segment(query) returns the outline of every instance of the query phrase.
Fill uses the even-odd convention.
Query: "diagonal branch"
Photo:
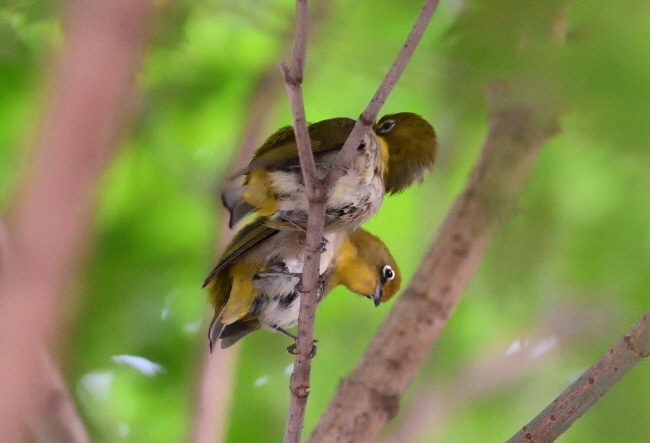
[[[520,349],[513,352],[512,341],[502,341],[494,342],[461,367],[453,378],[448,380],[434,380],[419,388],[409,400],[408,409],[400,413],[398,423],[393,423],[390,431],[381,436],[380,443],[396,443],[416,441],[437,441],[436,436],[441,435],[459,411],[463,411],[485,398],[497,396],[525,378],[532,377],[557,364],[560,353],[554,351],[553,342],[561,343],[564,353],[582,348],[586,339],[607,336],[611,329],[611,312],[604,307],[597,307],[585,311],[584,307],[567,303],[558,303],[541,318],[536,321],[533,329],[527,326],[512,335],[525,338]],[[540,351],[544,348],[550,351],[542,356]]]
[[[400,400],[449,317],[487,250],[493,235],[515,207],[541,147],[559,128],[554,118],[544,118],[538,109],[531,105],[521,104],[498,110],[493,103],[490,121],[490,129],[481,154],[464,190],[457,199],[440,227],[435,241],[410,284],[376,334],[357,367],[340,384],[335,396],[307,441],[314,443],[327,441],[348,442],[372,442],[383,425],[397,413]]]
[[[610,349],[588,370],[571,385],[535,418],[512,437],[507,443],[529,443],[554,441],[561,435],[639,362],[650,355],[650,311],[647,311],[625,334],[614,346]]]
[[[369,131],[377,116],[393,88],[408,64],[423,35],[440,0],[426,0],[407,39],[378,89],[366,108],[357,121],[350,135],[343,146],[335,164],[331,169],[326,179],[326,188],[330,190],[344,172],[344,167],[351,161],[355,148],[365,133]]]

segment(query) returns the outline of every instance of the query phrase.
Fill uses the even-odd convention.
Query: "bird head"
[[[401,272],[390,252],[384,243],[376,236],[361,228],[359,228],[349,233],[341,249],[336,265],[336,275],[338,284],[342,284],[355,293],[365,296],[373,300],[376,307],[392,298],[400,288],[401,282]]]
[[[415,181],[421,181],[425,171],[433,168],[438,148],[438,141],[434,129],[427,121],[417,114],[406,112],[384,115],[380,120],[373,125],[373,129],[379,138],[385,142],[388,148],[388,160],[387,171],[384,177],[386,192],[392,194],[401,192]]]

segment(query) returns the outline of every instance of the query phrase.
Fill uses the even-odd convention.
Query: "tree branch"
[[[512,437],[507,443],[529,443],[554,441],[561,435],[638,363],[650,354],[650,311],[647,311],[625,334],[615,345],[611,348],[588,370],[569,387],[535,418]]]
[[[232,367],[237,354],[235,349],[223,350],[216,348],[212,354],[206,354],[201,373],[201,380],[198,390],[197,412],[193,436],[195,443],[222,441],[225,437],[225,413],[230,396]],[[243,168],[250,160],[255,150],[260,144],[267,131],[269,121],[277,104],[284,82],[277,74],[277,68],[274,64],[264,71],[260,76],[252,95],[248,101],[250,105],[246,112],[246,121],[244,125],[237,155],[232,164],[227,170],[234,172]],[[316,29],[325,22],[329,15],[332,4],[328,2],[320,2],[315,5],[313,25]],[[293,32],[282,30],[279,35],[281,56],[287,52],[293,36]],[[232,238],[234,233],[228,227],[228,223],[222,223],[219,238],[221,251]],[[221,188],[227,187],[230,176],[227,174]]]
[[[117,143],[134,94],[135,75],[140,63],[145,37],[145,23],[149,10],[148,1],[116,0],[93,0],[85,2],[70,2],[66,33],[65,46],[52,76],[52,88],[20,194],[14,197],[8,221],[13,248],[12,271],[6,276],[0,296],[0,378],[0,425],[3,441],[20,441],[26,429],[25,419],[32,416],[37,401],[33,383],[38,376],[38,354],[33,347],[57,341],[61,313],[69,299],[70,286],[77,274],[79,263],[85,251],[91,227],[96,182],[108,162]]]
[[[292,61],[289,67],[283,62],[280,63],[280,68],[283,74],[288,94],[301,167],[308,197],[311,201],[317,197],[323,198],[322,192],[323,188],[318,182],[307,125],[302,91],[302,87],[309,29],[309,23],[308,0],[296,0],[296,15],[295,36]]]
[[[344,168],[351,160],[356,147],[365,133],[369,131],[379,112],[410,60],[422,37],[440,0],[426,0],[407,39],[372,99],[357,121],[350,135],[343,146],[335,164],[331,169],[326,179],[326,188],[331,189],[344,172]]]
[[[0,216],[0,293],[2,293],[3,286],[8,275],[12,272],[9,268],[13,262],[13,254],[11,248],[11,244],[7,225],[4,219]]]
[[[288,93],[301,168],[309,203],[306,244],[307,252],[301,282],[301,292],[295,362],[290,384],[290,401],[284,439],[284,443],[299,443],[301,439],[307,400],[310,389],[310,376],[313,345],[314,326],[320,259],[320,244],[323,236],[326,194],[323,184],[317,176],[307,126],[302,93],[302,83],[306,54],[309,25],[308,0],[296,0],[296,15],[295,40],[291,67],[281,64]]]
[[[534,106],[523,104],[497,109],[496,102],[500,95],[495,87],[492,93],[490,128],[483,150],[463,192],[457,199],[440,227],[435,241],[410,284],[376,334],[357,367],[341,382],[334,398],[308,439],[312,443],[328,441],[347,442],[368,442],[374,440],[381,427],[397,413],[401,397],[411,382],[433,343],[442,329],[488,248],[493,235],[514,208],[534,165],[539,149],[559,129],[555,118],[547,118]]]

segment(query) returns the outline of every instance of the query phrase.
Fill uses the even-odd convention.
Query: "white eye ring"
[[[389,132],[393,129],[396,124],[395,120],[390,119],[385,121],[384,121],[378,129],[377,133],[381,135]]]
[[[382,280],[384,280],[384,282],[392,281],[395,277],[395,272],[391,266],[389,265],[385,265],[382,269]]]

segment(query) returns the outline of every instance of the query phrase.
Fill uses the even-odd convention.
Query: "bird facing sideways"
[[[203,285],[208,287],[209,298],[215,311],[208,333],[211,351],[219,339],[223,348],[230,347],[244,336],[262,327],[279,332],[296,339],[287,329],[297,324],[300,299],[300,279],[305,256],[304,233],[296,230],[277,230],[266,225],[266,219],[260,218],[240,231],[227,248],[218,264],[206,279]],[[336,285],[343,285],[354,292],[372,299],[376,306],[390,299],[399,289],[401,282],[400,270],[384,243],[377,237],[362,228],[351,231],[341,231],[325,235],[326,244],[321,255],[319,285],[317,292],[319,304]]]
[[[274,228],[306,230],[308,199],[303,181],[293,127],[286,126],[270,136],[256,152],[249,165],[234,176],[245,175],[243,186],[226,190],[222,194],[223,205],[230,211],[230,228],[247,215],[254,212],[266,218],[268,224]],[[384,194],[384,173],[388,158],[385,145],[381,143],[373,131],[369,131],[362,138],[350,162],[332,190],[326,204],[325,223],[325,232],[354,229],[374,216],[382,203]],[[355,124],[354,120],[347,118],[334,118],[310,124],[308,128],[317,174],[322,178],[334,162]]]
[[[373,129],[381,141],[387,145],[388,155],[387,169],[384,176],[385,191],[389,194],[401,193],[414,182],[422,182],[425,172],[432,169],[435,162],[439,145],[436,134],[431,124],[419,115],[407,112],[386,115],[373,125]]]
[[[372,126],[375,137],[363,138],[351,167],[337,184],[328,200],[325,227],[326,232],[342,229],[352,229],[371,218],[376,213],[385,193],[392,194],[400,193],[414,182],[422,180],[425,172],[433,167],[438,147],[438,142],[434,129],[425,119],[414,113],[403,112],[384,116]],[[260,215],[268,217],[269,224],[278,228],[304,228],[306,221],[307,199],[299,165],[297,148],[292,126],[288,126],[277,131],[259,148],[250,164],[236,175],[245,175],[243,186],[226,190],[222,194],[222,201],[230,213],[230,228],[255,210]],[[346,118],[335,118],[312,124],[308,128],[316,162],[321,175],[336,158],[354,125],[354,121]],[[376,152],[377,139],[380,149]]]

